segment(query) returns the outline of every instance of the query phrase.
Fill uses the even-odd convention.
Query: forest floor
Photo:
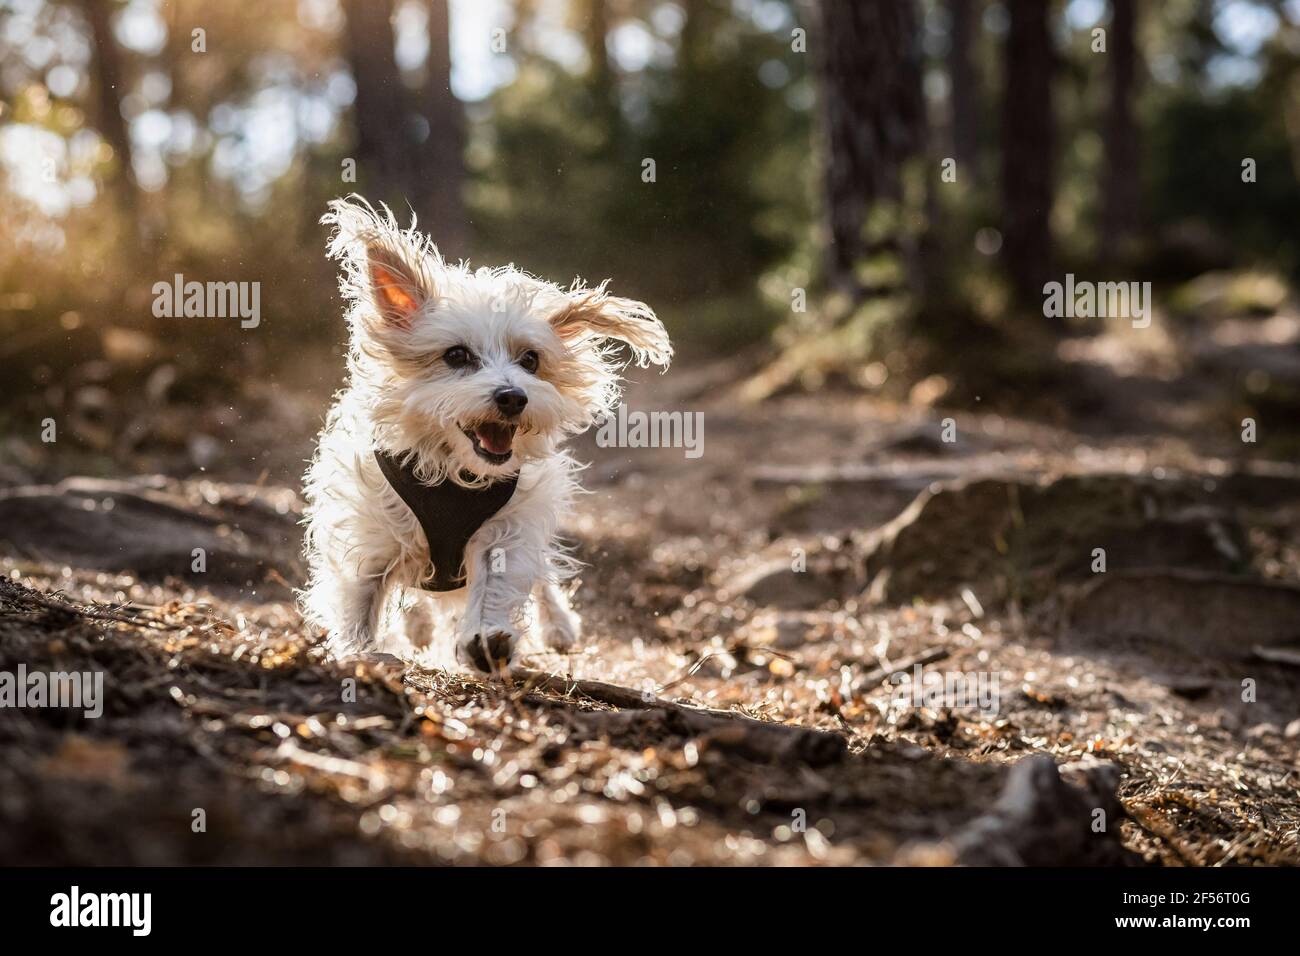
[[[590,434],[577,443],[589,491],[565,531],[586,566],[574,593],[587,635],[571,655],[526,648],[520,672],[504,683],[413,664],[327,662],[293,607],[290,588],[301,581],[298,480],[329,389],[280,381],[254,412],[189,412],[180,456],[135,454],[123,477],[73,477],[66,461],[14,454],[0,474],[0,670],[104,671],[106,703],[98,720],[60,709],[0,710],[0,864],[346,863],[807,864],[995,862],[1200,865],[1300,863],[1300,468],[1243,452],[1234,427],[1194,388],[1145,367],[1119,370],[1099,340],[1079,349],[1078,372],[1102,378],[1084,415],[1064,396],[1058,421],[894,403],[847,393],[781,395],[754,406],[735,400],[744,360],[633,375],[629,408],[703,412],[705,450],[599,448]],[[202,547],[208,569],[192,574],[192,549]],[[926,696],[939,677],[948,696]]]

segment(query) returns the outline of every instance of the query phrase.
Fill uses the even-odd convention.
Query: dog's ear
[[[367,274],[370,296],[376,310],[384,321],[402,328],[408,328],[413,317],[429,299],[429,292],[423,287],[419,270],[411,268],[397,252],[381,244],[373,243],[366,246]]]
[[[373,307],[360,310],[364,318],[383,327],[409,328],[413,317],[435,294],[434,272],[441,267],[442,261],[432,242],[416,233],[414,221],[409,229],[402,230],[386,205],[378,211],[359,195],[332,201],[322,222],[335,228],[329,247],[330,256],[342,260],[344,267],[341,289],[347,298]]]
[[[569,293],[569,301],[551,315],[549,322],[556,333],[570,345],[609,339],[625,343],[630,349],[637,364],[643,367],[650,363],[666,368],[672,357],[673,349],[666,330],[651,308],[642,302],[610,295],[606,291],[606,283],[593,290],[579,287]]]

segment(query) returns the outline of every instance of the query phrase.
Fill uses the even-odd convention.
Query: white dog
[[[398,226],[391,212],[354,196],[332,202],[323,222],[335,227],[328,252],[344,264],[340,287],[350,306],[349,382],[335,399],[306,478],[306,554],[311,577],[300,597],[305,617],[327,631],[327,647],[336,657],[376,651],[385,608],[392,597],[408,611],[406,634],[419,647],[430,642],[431,617],[411,595],[426,591],[455,618],[455,659],[487,672],[509,663],[523,634],[537,617],[548,646],[566,649],[579,637],[580,622],[560,585],[576,566],[556,539],[557,527],[577,490],[575,461],[559,446],[568,436],[582,431],[614,407],[621,385],[617,341],[626,344],[637,364],[667,366],[673,350],[663,326],[648,306],[576,284],[568,291],[510,267],[473,270],[446,262],[429,239]]]

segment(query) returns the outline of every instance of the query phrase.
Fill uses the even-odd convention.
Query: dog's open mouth
[[[485,460],[495,464],[501,464],[509,460],[513,452],[513,442],[517,425],[495,421],[486,421],[469,428],[465,428],[464,432],[470,440],[476,453]]]

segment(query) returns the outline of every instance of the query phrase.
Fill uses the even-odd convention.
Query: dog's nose
[[[528,402],[527,394],[520,388],[511,386],[498,389],[494,394],[494,400],[501,413],[508,417],[515,417],[522,413]]]

